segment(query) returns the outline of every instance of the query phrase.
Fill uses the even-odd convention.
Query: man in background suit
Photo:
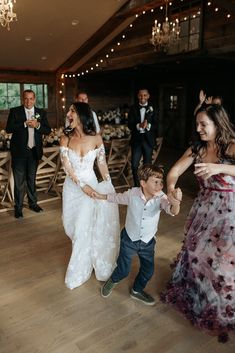
[[[41,159],[43,152],[42,134],[50,134],[51,129],[47,121],[46,112],[42,109],[35,107],[36,97],[34,91],[30,90],[25,90],[23,93],[23,103],[20,107],[11,108],[9,114],[6,129],[7,133],[12,133],[11,143],[10,146],[12,161],[12,167],[14,179],[15,218],[22,218],[23,216],[22,210],[23,206],[23,201],[25,193],[25,186],[27,193],[29,208],[35,212],[40,212],[44,210],[37,204],[36,185],[36,174],[39,161]]]
[[[131,161],[132,171],[134,182],[134,186],[139,186],[139,182],[137,173],[141,158],[143,155],[143,164],[150,163],[152,162],[152,156],[154,147],[156,142],[157,130],[157,117],[156,110],[148,103],[150,96],[148,90],[144,88],[138,91],[138,103],[131,107],[128,116],[128,126],[131,131]]]

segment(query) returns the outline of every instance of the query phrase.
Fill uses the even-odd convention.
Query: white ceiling
[[[0,25],[0,70],[25,70],[54,71],[62,64],[94,34],[127,0],[35,0],[16,0],[14,7],[18,20],[13,22],[10,26],[10,31]],[[77,20],[80,22],[75,26],[71,25],[73,20]],[[25,37],[31,37],[31,41],[26,41]]]

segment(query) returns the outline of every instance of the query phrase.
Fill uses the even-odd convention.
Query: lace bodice
[[[74,182],[79,183],[87,183],[94,175],[94,163],[96,159],[102,176],[104,180],[110,180],[107,166],[106,161],[104,145],[103,144],[99,147],[89,151],[83,156],[79,155],[79,153],[68,147],[60,147],[61,158],[64,169],[66,173]]]

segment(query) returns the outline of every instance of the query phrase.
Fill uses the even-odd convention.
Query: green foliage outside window
[[[36,106],[40,108],[48,108],[48,88],[47,84],[36,84],[26,83],[22,85],[23,84],[17,83],[1,83],[0,81],[0,110],[7,110],[13,107],[20,106],[21,104],[21,97],[23,90],[27,89],[31,89],[35,92],[36,96]]]
[[[18,106],[21,104],[20,91],[20,84],[18,83],[0,83],[0,110],[6,110],[13,107]]]

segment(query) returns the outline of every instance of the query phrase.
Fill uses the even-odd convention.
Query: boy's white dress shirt
[[[170,209],[171,206],[165,193],[161,191],[159,195],[154,197],[147,201],[140,187],[136,188],[132,188],[127,191],[123,193],[113,193],[107,195],[107,201],[120,204],[128,205],[125,226],[128,235],[132,241],[138,241],[140,240],[147,243],[154,237],[158,229],[159,218],[161,210],[164,209],[167,214],[174,216],[171,212]]]

